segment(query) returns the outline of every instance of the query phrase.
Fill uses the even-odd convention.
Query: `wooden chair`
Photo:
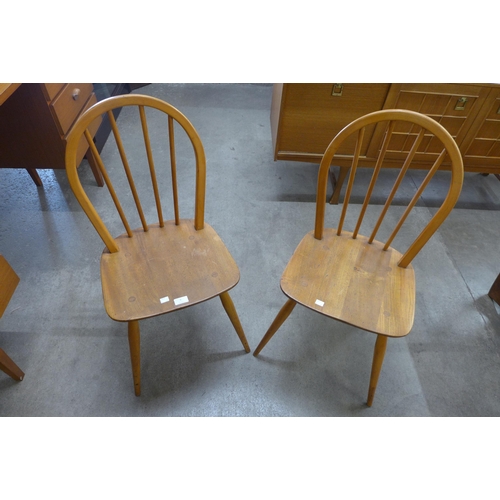
[[[410,263],[451,211],[460,194],[463,178],[463,163],[458,147],[449,133],[436,121],[419,113],[403,110],[385,110],[372,113],[357,119],[340,131],[326,149],[319,168],[317,191],[315,229],[306,235],[298,245],[281,278],[281,288],[288,299],[253,354],[257,356],[298,303],[334,319],[377,334],[374,352],[367,404],[371,407],[384,357],[388,337],[403,337],[409,333],[413,325],[415,305],[415,282],[414,271]],[[451,168],[451,183],[444,202],[420,234],[403,254],[389,246],[431,179],[440,166]],[[358,164],[361,154],[365,132],[373,124],[386,127],[385,136],[354,230],[349,232],[343,229]],[[374,240],[400,184],[412,161],[416,161],[422,152],[435,154],[435,162],[385,243]],[[347,138],[354,146],[353,160],[339,223],[336,229],[324,228],[325,203],[329,168],[337,150]],[[386,154],[401,159],[401,170],[369,237],[361,235],[359,231]],[[401,145],[399,132],[407,134],[409,129],[413,139],[412,144]]]
[[[187,118],[174,107],[159,99],[147,96],[130,94],[103,100],[92,107],[79,118],[68,139],[66,154],[67,175],[73,192],[106,246],[101,257],[101,274],[104,305],[109,316],[114,320],[127,323],[135,393],[140,396],[140,343],[139,320],[179,310],[218,296],[247,353],[250,349],[228,290],[239,282],[239,270],[231,255],[214,229],[204,222],[205,183],[206,169],[204,149],[197,132]],[[139,194],[125,150],[124,144],[112,111],[125,106],[138,108],[145,150],[144,163],[148,163],[156,207],[157,223],[148,223],[140,201]],[[100,114],[106,114],[110,121],[114,137],[126,176],[141,225],[138,229],[131,229],[110,177],[87,129]],[[82,135],[86,138],[93,156],[108,188],[126,232],[114,239],[85,192],[77,174],[76,155]],[[166,114],[165,122],[164,141],[169,158],[172,183],[174,220],[164,220],[146,112],[152,108]],[[174,128],[184,130],[193,148],[196,171],[195,202],[194,219],[180,219],[179,208]],[[164,173],[164,164],[159,174]]]
[[[2,317],[20,280],[18,276],[5,258],[0,254],[0,318]],[[16,381],[22,381],[24,377],[24,373],[2,349],[0,349],[0,369]]]

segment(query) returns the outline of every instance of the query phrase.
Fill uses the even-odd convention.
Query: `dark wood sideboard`
[[[112,96],[126,93],[148,84],[103,84],[81,83],[25,83],[21,84],[0,84],[0,168],[25,168],[38,186],[43,185],[36,169],[65,169],[65,157],[66,139],[74,123],[81,114],[99,100]],[[99,152],[104,145],[110,132],[110,123],[105,120],[93,123],[90,130]],[[99,187],[103,185],[102,177],[88,149],[88,144],[82,139],[78,155],[78,164],[86,157]]]

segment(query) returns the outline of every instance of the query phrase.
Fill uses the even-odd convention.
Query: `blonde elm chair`
[[[127,323],[135,393],[138,397],[141,393],[139,320],[183,309],[218,296],[235,329],[246,352],[250,351],[243,329],[228,291],[239,282],[239,270],[234,260],[215,230],[204,221],[206,166],[204,149],[198,134],[188,119],[178,110],[164,101],[152,97],[132,94],[103,100],[92,107],[79,118],[68,137],[66,153],[66,167],[70,186],[80,204],[105,244],[101,260],[101,275],[104,306],[112,320]],[[144,153],[141,167],[150,173],[150,186],[156,207],[155,214],[156,222],[147,222],[133,173],[126,151],[126,146],[113,115],[113,110],[120,107],[135,108],[144,143],[140,148]],[[119,237],[113,237],[85,192],[77,172],[76,158],[78,149],[82,147],[82,141],[86,141],[108,189],[125,231]],[[173,201],[173,220],[165,220],[162,205],[147,115],[153,113],[165,113],[164,148],[169,158]],[[110,120],[114,138],[130,190],[118,193],[88,131],[89,126],[104,113]],[[194,219],[181,219],[179,213],[179,198],[177,184],[176,130],[184,131],[194,151],[195,193]],[[140,228],[131,229],[124,206],[118,195],[128,196],[140,222]],[[158,178],[165,173],[165,163],[158,170]],[[134,153],[140,147],[133,144]]]
[[[371,407],[385,354],[387,339],[405,337],[413,326],[415,307],[415,277],[411,262],[451,211],[460,194],[463,180],[463,164],[460,152],[452,136],[437,121],[416,112],[401,110],[382,110],[364,116],[354,121],[339,132],[326,149],[319,168],[317,191],[315,228],[302,239],[285,269],[281,279],[281,289],[288,298],[254,352],[256,357],[287,318],[297,303],[331,318],[376,334],[376,339],[367,402]],[[444,164],[451,170],[450,187],[441,206],[422,231],[403,253],[390,246],[399,230],[436,171]],[[371,179],[354,228],[349,232],[343,228],[363,145],[366,128],[374,124],[385,127],[385,135]],[[423,154],[434,155],[435,162],[385,242],[376,241],[375,237],[411,162]],[[353,158],[344,201],[337,228],[324,228],[325,204],[329,168],[339,147],[348,138],[354,145]],[[359,232],[386,154],[401,159],[399,173],[371,233],[366,237]],[[411,140],[400,140],[409,135]]]

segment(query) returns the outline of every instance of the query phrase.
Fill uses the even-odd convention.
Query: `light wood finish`
[[[136,396],[140,396],[141,392],[141,377],[140,354],[140,332],[139,321],[128,321],[128,336],[130,353],[134,386],[134,391]]]
[[[21,84],[7,83],[0,83],[0,105],[2,105],[15,91]]]
[[[2,317],[19,283],[20,279],[3,255],[0,255],[0,317]],[[1,348],[0,350],[0,369],[12,378],[17,381],[23,380],[24,376],[23,372]]]
[[[97,101],[91,83],[76,84],[59,84],[23,83],[0,105],[0,168],[22,168],[27,170],[36,185],[41,186],[42,182],[35,169],[65,169],[65,149],[68,134],[78,116]],[[83,138],[78,149],[77,160],[79,165],[88,151],[88,143]],[[92,159],[88,159],[98,185],[102,185],[99,173],[93,168]],[[94,137],[101,123],[95,122],[89,132]],[[76,99],[72,98],[76,89],[80,90]]]
[[[157,224],[150,224],[147,232],[141,228],[132,231],[132,238],[125,234],[115,239],[118,251],[113,253],[105,251],[101,259],[101,275],[104,303],[108,316],[117,321],[125,321],[136,320],[155,316],[197,304],[233,288],[239,282],[239,270],[234,260],[220,238],[210,225],[206,224],[202,230],[195,230],[193,219],[181,219],[178,226],[174,221],[165,221],[163,229]],[[174,299],[188,296],[189,302],[175,306]],[[159,302],[162,297],[169,297],[169,301],[164,303]]]
[[[500,84],[436,84],[430,83],[408,84],[349,84],[343,84],[342,96],[332,96],[333,84],[275,84],[271,109],[271,127],[275,160],[300,161],[314,163],[319,163],[331,138],[354,119],[377,110],[388,109],[403,109],[415,111],[429,116],[444,126],[456,142],[463,157],[465,171],[485,173],[500,174]],[[399,168],[412,145],[416,134],[410,125],[401,125],[394,132],[381,168]],[[332,165],[339,168],[339,175],[332,177],[334,188],[330,203],[339,203],[344,180],[352,162],[352,151],[355,137],[343,144]],[[360,154],[359,166],[374,169],[385,133],[384,127],[366,129],[367,139]],[[433,166],[440,153],[439,143],[428,135],[423,139],[410,168],[428,170]],[[449,159],[445,159],[439,168],[448,170],[452,167]],[[460,104],[461,98],[466,100],[463,110]]]
[[[25,374],[12,360],[1,348],[0,350],[0,370],[5,373],[13,379],[17,381],[23,381]]]
[[[45,83],[41,85],[42,92],[44,93],[45,97],[48,102],[52,101],[63,88],[64,88],[65,84],[63,83]]]
[[[175,223],[179,224],[178,192],[177,187],[177,172],[175,150],[174,127],[174,123],[173,119],[170,115],[168,119],[169,135],[170,157],[173,193],[172,191],[173,196],[174,210]]]
[[[0,255],[0,317],[2,317],[11,299],[13,294],[19,283],[20,279],[3,255]]]
[[[199,135],[186,117],[174,107],[156,98],[133,94],[106,99],[96,104],[79,118],[68,138],[66,161],[69,183],[76,197],[106,246],[101,258],[101,275],[104,305],[107,313],[114,320],[128,323],[129,337],[135,392],[140,395],[140,359],[139,320],[179,310],[218,296],[245,350],[251,351],[228,291],[239,282],[239,270],[233,258],[213,228],[204,222],[204,208],[206,175],[205,154]],[[143,189],[134,181],[133,170],[126,154],[127,146],[111,111],[126,106],[136,107],[145,147],[144,164],[135,166],[149,171],[151,193],[156,205],[156,221],[149,223],[140,200]],[[92,155],[108,189],[125,231],[121,236],[113,237],[84,190],[77,173],[77,149],[82,136],[87,139]],[[112,178],[92,141],[88,128],[103,114],[108,115],[120,158],[132,193],[133,205],[141,222],[141,228],[133,229],[126,215],[131,207],[125,207],[120,200],[122,193],[114,188]],[[177,163],[174,144],[174,126],[189,137],[194,153],[196,182],[194,219],[180,219],[177,185]],[[147,119],[149,107],[168,114],[168,126],[161,136],[169,145],[164,162],[159,162],[153,149],[152,133]],[[174,220],[164,221],[160,184],[157,179],[157,171],[166,174],[165,165],[169,161],[173,187]]]
[[[241,341],[243,345],[246,352],[248,353],[250,352],[250,348],[247,341],[241,324],[238,316],[233,302],[230,296],[227,292],[223,292],[223,293],[219,295],[221,302]]]
[[[282,275],[280,287],[289,300],[281,310],[262,340],[254,354],[258,354],[288,316],[296,303],[332,318],[378,335],[374,353],[367,405],[371,406],[382,365],[388,337],[404,337],[410,332],[414,320],[416,288],[414,271],[410,263],[451,211],[459,196],[463,180],[463,164],[459,149],[451,135],[435,120],[417,112],[397,109],[377,111],[356,119],[338,133],[328,146],[321,161],[318,174],[315,229],[307,234],[298,245]],[[433,175],[445,160],[449,162],[451,170],[450,188],[441,206],[404,254],[389,246]],[[434,163],[424,180],[385,243],[375,239],[403,177],[418,153],[419,146],[430,137],[433,144],[440,144]],[[389,153],[394,134],[409,125],[414,134],[414,141],[406,148],[406,156],[401,158],[400,172],[369,237],[359,234],[385,155]],[[371,136],[367,130],[385,130],[379,156],[376,160],[372,178],[352,232],[344,230],[349,204],[360,156]],[[326,193],[330,166],[347,141],[352,145],[350,173],[338,228],[324,228]]]
[[[254,356],[257,356],[269,341],[292,312],[294,308],[297,303],[293,300],[289,299],[281,309],[266,333],[259,344],[254,352]]]
[[[500,164],[500,88],[495,88],[489,93],[476,118],[464,139],[461,149],[463,151],[464,163],[469,167],[481,172],[499,174],[498,167]]]
[[[450,134],[460,148],[463,146],[466,135],[479,110],[483,105],[492,88],[487,86],[462,84],[392,84],[383,109],[404,109],[418,112],[430,117],[442,125]],[[415,129],[408,125],[401,125],[396,131],[386,156],[386,162],[390,160],[400,160],[409,149],[416,134]],[[441,151],[440,142],[427,135],[415,158],[414,165],[417,169],[421,162],[427,167]],[[383,129],[379,126],[375,131],[373,140],[366,156],[373,157],[378,153],[377,146],[383,134]],[[462,110],[456,108],[461,97],[467,100]]]
[[[367,406],[372,407],[374,397],[385,355],[387,343],[387,337],[382,335],[378,335],[376,341],[374,349],[369,389],[367,400]]]
[[[102,188],[103,184],[99,174],[96,170],[94,166],[91,158],[87,154],[89,151],[88,142],[82,138],[79,145],[77,152],[77,159],[82,159],[85,157],[88,161],[97,183]],[[82,112],[84,112],[92,106],[97,103],[97,98],[95,94],[91,94],[88,100],[85,104],[83,108]],[[90,137],[94,137],[98,130],[101,123],[100,121],[95,121],[89,129]]]
[[[391,248],[383,252],[383,243],[376,241],[369,245],[367,237],[359,235],[354,240],[351,232],[344,231],[339,237],[335,229],[325,228],[321,239],[315,238],[312,231],[302,239],[285,269],[281,279],[281,288],[286,295],[300,304],[332,318],[354,325],[365,330],[395,337],[401,337],[408,334],[413,324],[415,295],[415,278],[412,266],[404,268],[398,266],[398,262],[402,257],[401,253]],[[316,300],[322,301],[325,305],[317,305]]]
[[[62,137],[67,133],[77,117],[92,94],[93,90],[93,86],[90,82],[83,84],[66,84],[63,88],[50,103],[49,107],[54,116],[55,122]]]
[[[345,84],[343,93],[341,97],[332,96],[333,84],[312,84],[275,84],[271,112],[271,119],[275,160],[287,160],[313,162],[319,162],[332,138],[347,124],[359,117],[370,112],[382,109],[391,84]],[[343,152],[349,155],[354,145],[354,138],[345,144]],[[368,135],[373,134],[374,126],[367,130]]]
[[[451,164],[451,181],[449,190],[442,205],[404,255],[398,265],[402,267],[406,267],[434,233],[450,212],[458,199],[462,186],[464,174],[463,161],[459,150],[452,137],[443,126],[425,115],[412,111],[396,109],[394,110],[384,110],[368,114],[354,121],[343,129],[331,142],[325,152],[319,168],[316,209],[315,232],[315,237],[320,239],[324,223],[325,203],[329,168],[336,153],[346,139],[363,128],[378,122],[385,123],[386,129],[388,121],[399,121],[412,124],[425,129],[427,133],[432,135],[433,139],[441,141],[442,145],[437,156],[438,161],[444,148]],[[353,168],[349,180],[348,191],[355,177],[355,168]],[[403,170],[410,168],[405,159],[401,161]],[[411,147],[407,155],[408,159],[415,153]],[[344,204],[343,213],[346,209],[349,201],[346,197]],[[396,180],[396,185],[402,181],[399,176]],[[430,179],[427,176],[424,182],[428,183]],[[383,214],[388,210],[385,206]],[[378,170],[373,170],[375,176]],[[390,197],[395,194],[392,190]],[[381,149],[381,154],[385,153]],[[405,219],[408,214],[404,214]]]

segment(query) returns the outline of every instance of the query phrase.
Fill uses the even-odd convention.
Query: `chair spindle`
[[[162,214],[161,202],[158,187],[155,170],[149,135],[146,117],[145,110],[143,105],[139,105],[140,116],[144,139],[150,171],[156,203],[157,210],[159,222],[159,227],[164,227],[163,215]]]
[[[370,183],[358,220],[357,224],[353,233],[353,239],[356,238],[360,228],[373,191],[375,185],[384,160],[387,149],[395,126],[395,122],[391,121],[388,125],[385,136],[377,161]]]
[[[179,215],[178,200],[177,181],[176,162],[175,149],[174,126],[174,122],[173,118],[169,114],[168,118],[169,140],[171,166],[172,186],[174,209],[175,224],[179,226]]]
[[[394,229],[393,232],[387,241],[383,249],[387,250],[412,209],[415,205],[430,181],[434,175],[441,165],[446,155],[446,149],[444,149],[439,156],[431,168],[416,192]]]
[[[144,231],[148,231],[148,227],[143,211],[136,188],[130,168],[125,152],[120,134],[112,111],[108,111],[107,113],[111,126],[115,140],[125,171],[129,184]]]
[[[422,128],[419,133],[413,144],[411,149],[403,165],[391,191],[387,199],[382,211],[370,237],[368,241],[370,243],[372,243],[377,233],[399,187],[423,139],[426,130]]]
[[[343,225],[348,206],[354,180],[356,173],[361,149],[365,131],[365,126],[359,130],[353,160],[349,177],[348,184],[344,200],[343,207],[338,227],[337,234],[339,237],[341,234]]]
[[[84,134],[91,150],[91,152],[95,160],[107,186],[116,208],[119,213],[121,219],[124,226],[129,237],[132,237],[133,234],[125,215],[117,196],[110,179],[105,167],[95,145],[92,137],[88,130],[89,129],[85,129]]]

